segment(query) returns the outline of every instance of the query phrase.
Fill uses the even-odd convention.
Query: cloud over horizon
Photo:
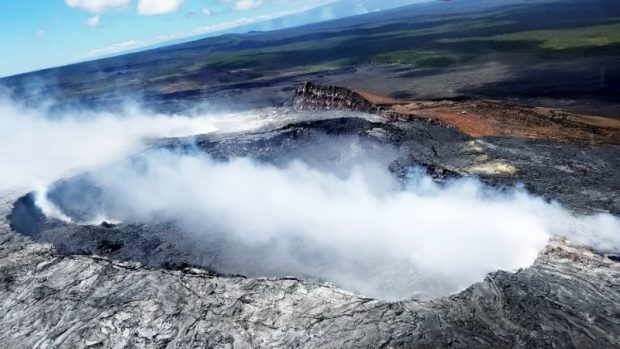
[[[109,8],[123,7],[129,5],[132,0],[64,0],[68,7],[77,8],[94,13],[101,12]]]
[[[138,0],[138,5],[137,10],[138,14],[145,16],[149,16],[170,13],[178,11],[183,4],[185,0]]]
[[[137,13],[141,15],[148,16],[170,13],[175,12],[183,5],[184,0],[137,0]],[[134,0],[64,0],[68,7],[76,8],[95,13],[100,13],[108,9],[128,6]]]

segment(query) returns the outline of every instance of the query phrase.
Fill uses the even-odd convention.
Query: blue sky
[[[0,45],[3,49],[0,58],[0,77],[34,70],[107,56],[128,50],[134,50],[175,40],[225,31],[234,31],[235,27],[268,20],[334,2],[334,0],[8,0],[0,2],[0,26],[2,30]],[[339,17],[416,2],[421,0],[386,0],[378,2],[371,0],[343,0],[351,3],[350,13],[339,13],[331,16]],[[308,18],[307,22],[330,18]],[[373,8],[367,9],[363,4],[371,4]]]

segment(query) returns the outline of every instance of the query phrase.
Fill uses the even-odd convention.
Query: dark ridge
[[[359,94],[347,88],[335,86],[322,86],[306,81],[296,89],[293,101],[293,107],[302,110],[346,110],[370,113],[376,113],[378,108]]]

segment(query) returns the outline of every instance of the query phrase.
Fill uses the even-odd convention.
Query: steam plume
[[[221,163],[199,153],[182,154],[166,151],[145,151],[144,137],[188,136],[200,133],[251,129],[283,117],[279,114],[263,116],[255,111],[191,117],[159,115],[130,108],[119,114],[74,111],[59,119],[52,119],[43,111],[24,108],[5,100],[0,100],[0,189],[20,188],[41,189],[38,204],[51,217],[80,222],[46,200],[45,191],[53,181],[80,171],[91,170],[91,185],[102,189],[97,216],[123,222],[177,222],[181,233],[204,242],[198,246],[209,266],[224,272],[242,273],[252,276],[272,276],[289,275],[333,282],[342,287],[362,294],[388,299],[404,298],[413,294],[435,296],[454,292],[482,279],[486,273],[499,269],[512,270],[530,265],[551,236],[562,236],[601,250],[618,251],[620,223],[616,217],[604,214],[577,218],[557,204],[546,202],[519,189],[503,193],[489,188],[474,179],[460,179],[445,185],[437,185],[421,171],[413,169],[405,189],[401,187],[378,159],[368,158],[352,162],[345,168],[332,168],[294,159],[281,166],[269,165],[242,158]],[[340,152],[347,154],[363,148],[354,142],[344,142]],[[122,159],[140,152],[144,153],[129,160]],[[312,152],[320,153],[322,148],[313,148]]]

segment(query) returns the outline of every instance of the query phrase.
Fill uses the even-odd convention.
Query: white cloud
[[[239,0],[235,1],[234,6],[233,5],[234,10],[239,11],[254,9],[258,7],[262,4],[262,0]]]
[[[106,55],[124,51],[129,49],[141,47],[147,45],[143,41],[135,40],[131,40],[119,43],[103,48],[92,50],[87,53],[86,56],[92,57]]]
[[[180,8],[184,1],[185,0],[139,0],[137,12],[141,15],[149,16],[152,15],[157,15],[175,12]]]
[[[322,10],[320,18],[322,20],[330,20],[336,18],[336,17],[333,12],[331,7],[327,7]]]
[[[205,8],[201,11],[203,15],[207,16],[211,16],[212,14],[212,12],[207,8]]]
[[[76,7],[88,11],[97,13],[107,8],[121,7],[129,4],[132,0],[64,0],[68,7]]]
[[[355,8],[355,13],[359,15],[360,14],[365,14],[369,12],[363,4],[357,4]]]
[[[192,35],[197,35],[229,29],[262,21],[271,19],[277,17],[272,15],[265,15],[249,18],[242,18],[238,19],[228,22],[224,22],[206,26],[196,28],[192,31]]]
[[[138,0],[137,10],[138,14],[148,16],[176,12],[181,7],[185,0]],[[129,5],[133,0],[65,0],[66,6],[77,8],[95,13],[99,13],[108,8],[120,7]]]
[[[155,40],[156,42],[160,42],[195,36],[217,32],[247,25],[280,17],[290,14],[295,12],[283,12],[270,15],[265,15],[247,18],[241,18],[231,21],[218,23],[206,26],[198,27],[186,32],[175,33],[167,35],[160,35]]]
[[[96,14],[85,21],[85,24],[89,26],[94,27],[98,26],[100,23],[100,14]]]

